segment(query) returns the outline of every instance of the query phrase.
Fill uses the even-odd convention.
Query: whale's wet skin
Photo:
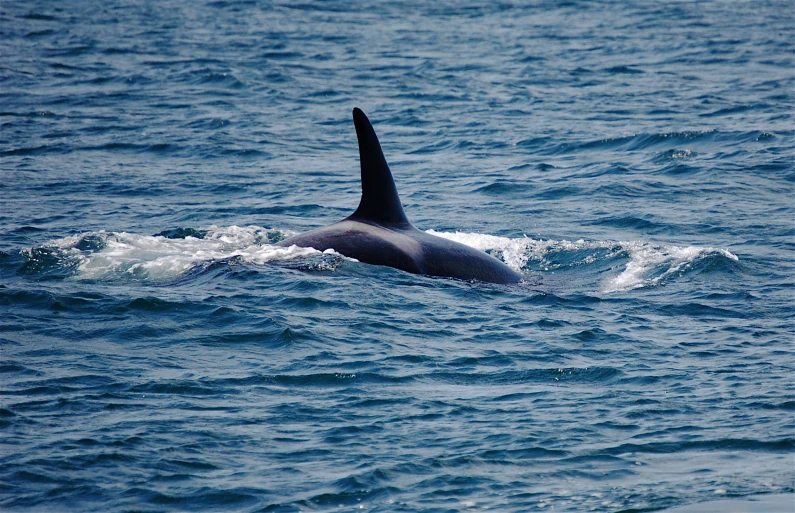
[[[369,264],[389,266],[413,273],[505,284],[518,283],[522,276],[494,257],[460,243],[417,230],[408,220],[404,212],[390,171],[375,133],[368,119],[360,109],[354,109],[353,116],[358,139],[361,164],[362,194],[359,206],[353,214],[338,223],[290,238],[279,244],[286,247],[292,246],[311,247],[320,250],[333,249],[347,256]]]
[[[160,1],[46,2],[33,0],[0,5],[0,510],[32,512],[222,511],[237,512],[498,512],[792,511],[795,394],[792,339],[793,297],[793,52],[792,2],[337,2]],[[357,104],[372,116],[389,168],[363,115],[349,116]]]

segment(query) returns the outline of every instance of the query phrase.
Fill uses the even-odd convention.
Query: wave
[[[680,246],[640,241],[570,241],[538,240],[527,237],[511,238],[461,232],[449,233],[428,230],[428,233],[462,243],[490,253],[500,258],[513,268],[522,271],[553,271],[605,262],[612,263],[619,259],[625,261],[623,270],[610,276],[602,282],[601,291],[607,293],[623,292],[638,288],[658,285],[678,273],[693,267],[696,263],[715,258],[738,262],[738,257],[725,249],[695,246]]]
[[[278,247],[273,244],[291,234],[254,226],[242,227],[232,226],[224,228],[211,227],[204,231],[185,229],[166,230],[157,235],[143,235],[124,232],[91,232],[58,239],[41,246],[22,250],[26,261],[22,269],[23,273],[60,277],[72,276],[85,279],[102,279],[131,278],[155,282],[172,280],[187,272],[205,268],[214,262],[235,260],[256,264],[317,256],[325,253],[310,248]],[[329,251],[324,254],[334,254]]]
[[[38,278],[125,279],[159,282],[195,276],[214,268],[219,263],[261,264],[281,262],[306,270],[334,271],[345,260],[353,261],[331,250],[322,252],[311,248],[279,247],[276,243],[292,235],[291,231],[265,228],[257,226],[212,227],[206,229],[180,228],[167,229],[155,235],[143,235],[124,232],[90,232],[54,240],[37,247],[27,248],[22,251],[25,261],[20,271]],[[608,275],[601,282],[601,293],[614,293],[663,284],[666,280],[692,269],[709,268],[714,261],[733,262],[739,258],[726,249],[696,246],[681,246],[640,241],[541,240],[527,237],[511,238],[485,234],[458,232],[438,232],[431,229],[427,233],[464,244],[491,254],[516,270],[525,274],[572,271],[591,269]]]
[[[766,140],[774,140],[784,135],[759,130],[739,131],[721,131],[709,129],[704,130],[673,132],[646,132],[629,135],[573,142],[547,137],[528,138],[515,142],[517,147],[532,150],[534,154],[551,156],[605,150],[623,152],[632,152],[653,149],[658,149],[663,155],[657,159],[687,159],[703,152],[707,154],[713,151],[722,151],[729,147]],[[736,111],[736,109],[724,109],[703,116],[722,116]],[[693,148],[699,148],[698,152]]]

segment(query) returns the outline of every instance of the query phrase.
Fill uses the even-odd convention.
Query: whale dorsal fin
[[[406,217],[391,173],[374,130],[366,115],[359,108],[353,108],[353,115],[358,141],[360,158],[362,194],[358,209],[349,217],[352,219],[387,224],[399,225],[410,224]]]

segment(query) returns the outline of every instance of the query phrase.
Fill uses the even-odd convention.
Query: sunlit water
[[[112,2],[4,2],[0,8],[0,509],[18,511],[648,511],[671,508],[792,510],[795,448],[793,202],[795,21],[791,2],[660,2],[402,3]],[[419,229],[487,251],[524,275],[520,285],[501,286],[419,276],[361,263],[332,251],[276,246],[285,237],[340,220],[355,209],[360,193],[356,139],[350,112],[355,105],[365,109],[381,139],[408,217]]]

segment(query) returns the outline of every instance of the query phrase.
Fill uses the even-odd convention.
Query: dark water
[[[792,2],[529,2],[525,5],[454,2],[108,2],[1,2],[0,22],[0,509],[16,511],[649,511],[720,500],[720,509],[752,503],[793,511],[795,436],[793,325],[795,18]],[[271,245],[290,234],[338,221],[356,208],[359,192],[358,155],[350,111],[356,105],[369,113],[390,162],[407,214],[416,226],[491,252],[527,275],[521,286],[496,286],[411,275],[308,250],[278,250]]]

